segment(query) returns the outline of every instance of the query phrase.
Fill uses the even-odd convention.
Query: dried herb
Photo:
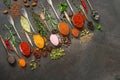
[[[89,31],[85,29],[83,31],[82,29],[81,36],[85,36],[85,35],[89,34]]]
[[[32,16],[32,20],[33,18],[34,23],[37,28],[38,34],[39,32],[42,36],[47,37],[47,33],[48,31],[46,27],[45,26],[45,25],[39,17],[38,13],[37,15],[33,10],[31,10]]]

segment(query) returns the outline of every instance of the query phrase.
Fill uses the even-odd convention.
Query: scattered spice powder
[[[20,45],[21,50],[24,56],[29,57],[30,55],[30,48],[28,44],[29,43],[23,42],[21,42]]]
[[[69,34],[69,29],[68,25],[64,22],[60,22],[58,26],[59,30],[61,34],[66,36],[67,35]]]
[[[93,33],[90,33],[80,38],[80,43],[86,43],[90,41],[90,39],[91,41],[94,35]]]
[[[85,16],[83,14],[77,13],[75,14],[74,15],[72,19],[74,24],[77,28],[83,28],[84,23],[85,19]]]
[[[18,2],[14,2],[11,7],[10,10],[10,14],[11,12],[12,17],[15,17],[13,18],[20,16],[20,10],[21,6],[19,2],[17,1]]]

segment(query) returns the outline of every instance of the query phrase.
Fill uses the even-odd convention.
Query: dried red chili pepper
[[[87,14],[88,14],[88,11],[87,6],[84,0],[81,0],[81,3]]]
[[[8,39],[5,39],[5,43],[8,49],[12,50],[12,48],[11,47]]]

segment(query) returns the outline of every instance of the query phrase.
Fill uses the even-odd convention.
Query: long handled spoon
[[[70,0],[66,0],[73,14],[72,19],[73,24],[74,22],[74,26],[75,24],[77,28],[83,28],[84,22],[85,21],[84,16],[80,13],[75,13],[75,12],[72,7],[69,1]],[[82,25],[76,25],[76,21],[73,19],[76,19],[76,17],[78,14],[80,18],[77,20],[77,24],[78,23]]]
[[[52,0],[47,0],[47,1],[52,8],[55,14],[60,22],[58,25],[58,28],[61,34],[67,36],[69,33],[69,28],[67,24],[68,23],[66,23],[62,21],[61,20],[56,11],[53,5],[53,4]],[[64,29],[63,27],[64,24]],[[66,31],[66,32],[65,33],[65,31]]]
[[[17,34],[17,35],[21,42],[20,43],[20,50],[22,51],[23,55],[27,54],[30,55],[30,47],[28,43],[24,41],[23,41],[18,32],[16,28],[12,17],[9,15],[8,18],[9,23],[13,26],[14,29]],[[28,52],[26,53],[23,52],[22,47],[21,47],[23,43],[26,44],[27,48],[28,48]]]
[[[11,43],[11,44],[15,52],[18,57],[18,63],[20,67],[24,68],[26,66],[26,62],[25,59],[22,58],[19,54],[16,48],[12,42]]]
[[[80,5],[80,8],[83,13],[85,16],[87,21],[88,29],[93,30],[94,30],[94,25],[92,21],[90,21],[85,11],[84,10],[82,5]]]
[[[43,12],[41,12],[40,15],[40,17],[44,20],[47,27],[50,31],[51,35],[50,33],[50,41],[54,46],[58,46],[61,41],[61,40],[60,36],[56,33],[52,33],[53,29],[52,31],[51,26],[50,28],[45,20],[45,17]]]
[[[4,41],[4,40],[0,34],[0,38],[2,42],[5,49],[6,49],[7,55],[7,60],[9,64],[14,64],[16,62],[15,57],[11,54],[10,54]]]
[[[34,40],[34,36],[39,35],[41,39],[43,42],[43,43],[45,43],[45,42],[42,36],[36,33],[35,30],[32,25],[30,21],[29,20],[27,11],[23,8],[22,9],[22,13],[24,17],[28,20],[31,28],[33,32],[33,38]],[[42,43],[41,47],[38,48],[43,48],[44,46],[44,44],[43,44]],[[37,47],[38,47],[38,44],[37,46],[35,42],[34,42]],[[40,43],[41,43],[41,41],[37,41]],[[23,24],[23,26],[24,26],[24,25]]]
[[[56,29],[52,29],[48,24],[46,20],[45,14],[42,12],[40,14],[41,19],[43,20],[47,27],[50,33],[50,38],[49,36],[50,41],[54,46],[58,46],[61,41],[61,36],[60,38],[59,34],[55,33],[52,32]],[[44,10],[45,12],[46,10],[43,4],[42,3],[41,1],[42,6]]]
[[[93,19],[93,20],[98,21],[100,20],[100,16],[98,12],[93,8],[89,0],[86,0],[92,12],[91,14]]]
[[[90,27],[87,27],[92,30],[94,30],[94,25],[95,27],[95,28],[101,31],[102,31],[102,26],[99,24],[95,24],[94,22],[90,21],[89,20],[86,13],[85,12],[83,8],[84,7],[80,5],[80,7],[82,11],[86,17],[87,21],[89,22],[86,24]]]
[[[35,32],[35,31],[30,21],[26,10],[24,9],[26,8],[22,8],[21,10],[23,15],[24,15],[24,16],[28,21],[33,32]]]

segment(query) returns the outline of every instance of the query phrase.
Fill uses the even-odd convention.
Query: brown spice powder
[[[94,35],[94,33],[90,33],[86,35],[81,37],[80,39],[80,43],[86,43],[90,41],[90,39],[91,41]]]

